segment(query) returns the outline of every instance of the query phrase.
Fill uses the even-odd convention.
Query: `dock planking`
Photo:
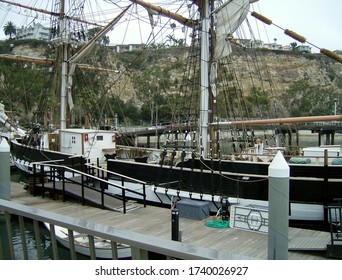
[[[171,238],[171,213],[170,209],[151,206],[144,207],[139,204],[133,210],[129,211],[125,214],[113,211],[80,204],[78,200],[68,200],[64,202],[60,199],[54,200],[48,197],[33,196],[18,183],[11,183],[11,189],[12,201],[18,203],[52,212],[102,224],[113,227],[132,231],[170,240]],[[203,225],[206,221],[214,219],[214,216],[203,220],[195,220],[181,217],[180,220],[179,228],[182,233],[182,242],[190,244],[252,257],[262,259],[267,259],[267,234],[245,231],[233,228],[213,228]],[[296,228],[289,228],[289,260],[311,260],[328,259],[325,255],[324,251],[326,246],[330,240],[330,233]]]

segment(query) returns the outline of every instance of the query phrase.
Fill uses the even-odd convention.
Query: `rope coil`
[[[230,224],[229,221],[221,220],[211,220],[213,221],[204,222],[205,226],[209,227],[218,228],[230,228]]]

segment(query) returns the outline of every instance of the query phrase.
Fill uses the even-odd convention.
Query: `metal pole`
[[[0,199],[8,200],[10,201],[11,199],[10,176],[10,148],[5,138],[0,138]]]
[[[229,206],[230,204],[227,196],[223,196],[221,200],[222,210],[222,220],[228,221],[229,219],[230,214],[229,211]]]
[[[179,210],[177,208],[173,208],[171,214],[173,215],[171,215],[172,233],[172,240],[177,241],[179,241]]]
[[[155,117],[155,123],[156,127],[155,134],[155,139],[156,143],[155,147],[158,149],[159,149],[158,136],[158,104],[156,104],[155,107],[156,107],[155,110],[156,110]]]

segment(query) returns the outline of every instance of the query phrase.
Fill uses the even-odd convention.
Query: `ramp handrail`
[[[122,200],[123,204],[123,213],[126,213],[126,193],[132,193],[140,197],[143,202],[145,208],[146,206],[146,187],[145,182],[141,181],[143,193],[134,190],[128,189],[123,185],[123,187],[113,182],[92,175],[76,169],[60,164],[54,164],[47,162],[34,162],[33,165],[33,187],[35,191],[38,182],[37,177],[44,178],[47,174],[54,183],[53,188],[54,192],[56,192],[55,184],[56,178],[56,173],[62,174],[61,178],[63,185],[63,192],[65,195],[65,181],[71,182],[75,184],[79,184],[82,188],[82,201],[84,204],[84,193],[83,188],[86,188],[101,192],[101,205],[104,209],[104,195],[113,197]],[[86,178],[100,183],[100,190],[96,190],[95,188],[87,186],[85,182],[84,178]],[[115,188],[121,190],[121,197],[115,194],[110,193],[106,192],[104,186],[109,185]],[[81,176],[81,183],[78,182],[70,178],[65,177],[66,171]],[[42,195],[44,198],[44,180],[41,180],[41,186],[43,190]],[[49,171],[45,171],[44,167],[48,167],[51,169]],[[41,166],[39,172],[37,166]]]
[[[334,243],[342,241],[342,205],[333,205],[331,206],[327,206],[328,211],[328,215],[330,226],[331,241],[331,245],[334,245]]]

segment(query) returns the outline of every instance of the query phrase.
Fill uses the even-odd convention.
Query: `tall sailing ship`
[[[244,48],[242,43],[234,39],[233,35],[251,11],[252,0],[211,1],[189,1],[192,9],[191,17],[185,17],[155,5],[139,0],[131,0],[129,5],[122,9],[121,13],[90,40],[86,40],[71,55],[71,48],[75,44],[68,28],[70,20],[82,21],[79,17],[66,15],[65,2],[59,0],[58,11],[51,14],[58,19],[52,29],[53,35],[51,40],[59,49],[58,57],[62,71],[60,77],[60,128],[57,133],[51,134],[35,143],[35,147],[12,141],[11,148],[14,161],[22,168],[31,162],[62,159],[66,160],[77,155],[83,158],[106,158],[108,170],[148,182],[150,188],[146,198],[154,203],[169,205],[175,201],[185,198],[209,201],[213,212],[221,207],[222,199],[227,198],[230,204],[257,207],[267,207],[268,195],[268,168],[273,155],[264,153],[266,137],[254,134],[254,125],[267,125],[295,123],[332,122],[341,121],[342,115],[295,118],[280,118],[256,120],[247,119],[240,116],[240,120],[228,121],[217,115],[217,104],[222,101],[223,86],[232,86],[228,83],[234,75],[229,70],[231,51],[236,48]],[[134,150],[134,147],[125,147],[117,145],[118,132],[67,128],[68,121],[67,114],[70,102],[73,74],[80,61],[86,56],[97,41],[123,19],[124,14],[136,5],[144,7],[153,22],[153,14],[165,16],[192,29],[189,51],[189,63],[184,80],[188,82],[184,91],[191,87],[199,101],[181,98],[193,107],[184,114],[185,106],[179,106],[177,122],[170,130],[170,136],[162,148],[154,152],[146,151],[147,155],[151,154],[159,156],[151,161],[141,162],[133,161],[129,158],[118,159],[121,150]],[[289,219],[294,220],[327,221],[325,207],[342,197],[342,167],[339,163],[341,151],[341,147],[331,146],[304,149],[305,160],[300,162],[298,156],[290,161],[290,208]],[[237,146],[250,148],[241,154],[224,155],[224,145],[221,139],[233,138],[231,142],[234,150]],[[272,24],[272,20],[252,11],[252,16],[266,24]],[[341,58],[328,50],[322,48],[320,52],[341,63]],[[289,30],[285,30],[286,34],[304,44],[305,38]],[[268,149],[275,151],[285,149],[277,145]],[[115,154],[118,158],[110,159],[110,154]],[[15,125],[10,125],[5,116],[7,124],[14,130]],[[185,92],[178,95],[185,97]],[[223,134],[226,129],[230,134]],[[311,158],[312,163],[307,162]]]

